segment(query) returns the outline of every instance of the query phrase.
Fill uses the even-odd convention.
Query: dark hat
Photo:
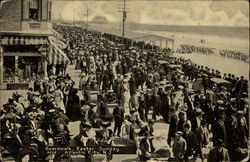
[[[106,123],[101,123],[101,127],[106,128],[112,125],[110,124],[112,123],[108,123],[104,124]]]
[[[16,99],[13,98],[10,98],[9,97],[8,102],[12,102]]]
[[[147,122],[153,124],[154,122],[155,121],[151,119]]]
[[[207,120],[202,119],[200,124],[204,126],[205,125],[207,124],[206,121]]]
[[[191,128],[191,124],[190,123],[186,123],[185,125],[184,123],[184,128]]]
[[[226,114],[231,115],[236,113],[237,111],[235,108],[231,107],[226,109]]]
[[[12,107],[13,106],[9,104],[5,104],[3,105],[4,109],[11,109]]]
[[[144,135],[147,136],[151,135],[150,134],[149,131],[145,131]]]
[[[217,139],[215,143],[217,145],[215,146],[220,146],[224,145],[224,143],[222,139]]]

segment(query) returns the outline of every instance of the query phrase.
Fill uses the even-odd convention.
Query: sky
[[[178,25],[198,25],[198,24],[206,26],[238,26],[249,27],[249,5],[248,1],[227,1],[223,0],[213,1],[195,1],[191,0],[187,1],[176,1],[170,0],[166,1],[152,0],[143,1],[127,0],[126,3],[129,11],[127,18],[127,22],[146,24]],[[124,0],[88,1],[69,1],[57,0],[53,2],[53,9],[52,13],[54,19],[73,20],[73,9],[74,11],[74,19],[86,21],[86,11],[88,5],[89,11],[89,21],[93,20],[97,16],[102,16],[106,18],[109,22],[121,22],[121,14],[118,10],[119,6],[122,6]]]

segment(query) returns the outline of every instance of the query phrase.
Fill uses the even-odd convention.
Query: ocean
[[[181,44],[185,44],[197,46],[203,46],[212,48],[230,50],[234,51],[238,51],[249,54],[249,27],[233,27],[211,26],[188,26],[166,25],[155,25],[145,24],[127,23],[125,30],[125,37],[134,38],[141,34],[152,35],[156,35],[174,39],[175,41],[175,51],[179,46]],[[92,29],[103,32],[107,32],[116,35],[121,35],[121,23],[104,23],[100,24],[89,22],[89,28]],[[84,22],[78,22],[79,25],[85,27]],[[205,44],[201,44],[201,39],[205,40]]]

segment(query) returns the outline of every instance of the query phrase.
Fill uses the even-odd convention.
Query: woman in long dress
[[[125,115],[126,115],[130,114],[129,110],[129,106],[130,92],[128,80],[124,80],[124,82],[122,86],[122,98],[123,104]]]
[[[58,106],[59,107],[63,110],[64,113],[66,113],[66,111],[63,100],[64,98],[63,92],[61,90],[59,86],[55,91],[54,93],[55,97],[54,102],[55,100],[55,102]]]

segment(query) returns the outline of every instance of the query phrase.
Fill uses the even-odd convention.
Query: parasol
[[[230,84],[232,83],[228,81],[220,78],[211,78],[210,80],[215,83],[217,84],[228,83],[226,84]]]

